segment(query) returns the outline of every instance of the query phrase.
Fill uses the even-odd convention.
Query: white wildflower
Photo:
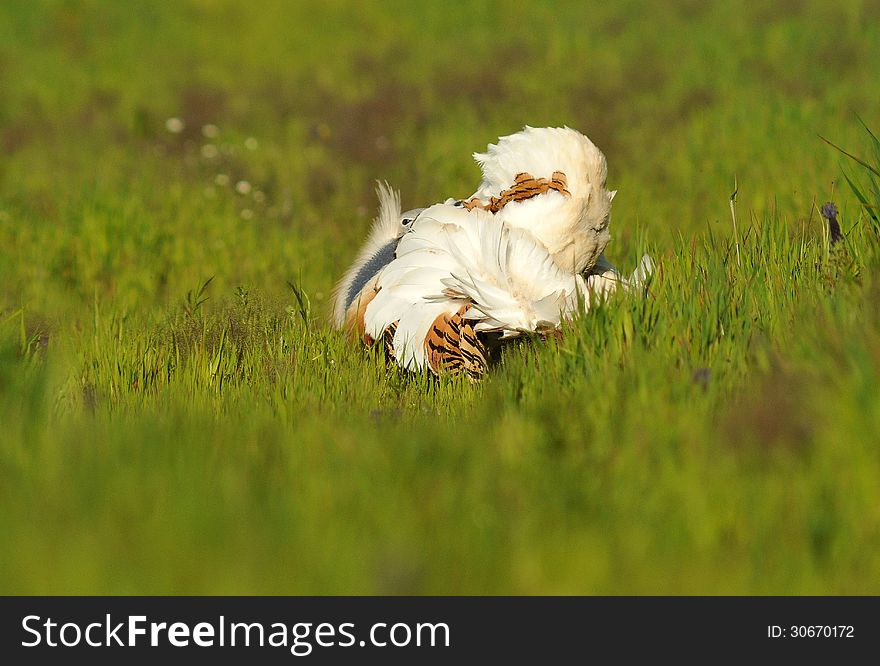
[[[166,120],[165,125],[166,128],[170,133],[177,134],[181,133],[185,127],[185,122],[181,118],[177,117],[171,117]]]

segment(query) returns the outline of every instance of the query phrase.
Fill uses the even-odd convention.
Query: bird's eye
[[[411,225],[414,221],[414,218],[403,218],[402,221],[402,225],[407,227]]]

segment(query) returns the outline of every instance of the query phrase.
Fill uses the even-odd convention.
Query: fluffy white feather
[[[490,144],[486,152],[473,154],[483,173],[483,181],[473,196],[484,201],[497,197],[513,185],[518,174],[526,173],[536,178],[550,179],[555,172],[565,173],[568,196],[554,190],[523,201],[509,202],[498,213],[509,226],[526,229],[545,246],[560,267],[573,273],[584,273],[594,265],[610,239],[609,226],[611,202],[615,193],[606,190],[607,166],[605,156],[586,136],[571,128],[535,128],[526,126],[521,132],[500,138],[497,144]]]
[[[340,328],[344,325],[346,312],[353,299],[353,285],[355,293],[372,278],[382,265],[393,259],[396,243],[409,228],[409,224],[422,209],[417,209],[403,213],[401,209],[399,193],[384,182],[378,182],[376,190],[379,202],[379,210],[366,240],[351,266],[334,288],[332,295],[334,324]]]
[[[528,332],[550,330],[575,311],[586,284],[581,276],[564,271],[554,262],[544,246],[524,230],[509,228],[500,217],[479,209],[470,211],[447,204],[438,204],[427,209],[414,221],[411,231],[403,236],[397,248],[397,258],[378,274],[379,292],[366,308],[364,319],[367,333],[375,339],[392,323],[397,322],[393,343],[395,358],[407,369],[423,368],[427,363],[425,337],[432,323],[441,314],[454,314],[465,305],[470,306],[464,317],[476,321],[476,331],[500,331],[505,338]]]
[[[576,309],[579,290],[584,281],[579,276],[564,271],[555,264],[545,248],[524,230],[510,228],[496,216],[492,222],[478,225],[475,234],[469,238],[474,244],[469,247],[456,246],[452,250],[459,266],[450,276],[442,281],[448,294],[455,294],[474,301],[465,317],[479,321],[475,327],[477,331],[501,331],[504,338],[527,332],[544,331],[556,328],[564,317]]]

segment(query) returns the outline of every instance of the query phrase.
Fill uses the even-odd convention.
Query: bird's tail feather
[[[400,195],[387,182],[378,181],[376,191],[379,202],[379,210],[371,228],[367,239],[350,267],[332,291],[333,317],[335,325],[339,328],[343,327],[346,320],[346,311],[359,291],[358,284],[352,294],[352,287],[358,278],[365,284],[383,266],[369,267],[371,260],[384,253],[383,259],[379,264],[384,264],[393,259],[393,245],[400,236],[400,222],[401,210]],[[369,268],[368,275],[363,274],[365,267]]]

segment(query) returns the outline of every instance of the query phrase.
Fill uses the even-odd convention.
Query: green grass
[[[699,3],[467,3],[456,7],[410,3],[57,2],[20,0],[0,4],[0,590],[12,594],[355,593],[773,593],[880,594],[880,177],[821,142],[820,134],[879,169],[880,146],[858,121],[880,128],[880,7],[871,2]],[[609,259],[629,269],[647,249],[660,267],[644,294],[620,295],[570,325],[560,343],[515,345],[482,384],[405,375],[326,326],[330,288],[354,255],[373,214],[376,178],[401,188],[405,208],[471,193],[479,177],[469,153],[526,124],[574,126],[591,136],[608,156],[615,198]],[[816,205],[835,200],[847,238],[831,248]],[[736,182],[740,246],[737,260],[727,203]],[[165,129],[172,116],[186,123],[179,135]]]

